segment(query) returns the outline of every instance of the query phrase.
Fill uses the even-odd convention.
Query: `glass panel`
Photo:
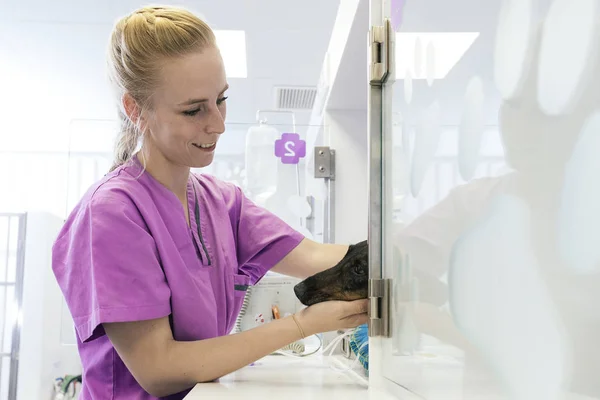
[[[0,360],[1,364],[0,387],[0,400],[12,400],[8,398],[10,372],[11,368],[10,367],[10,357],[2,357]]]
[[[3,340],[3,352],[8,353],[12,352],[12,340],[13,328],[17,320],[17,303],[15,297],[15,289],[12,285],[6,287],[6,292],[5,315],[6,317],[4,322],[5,324]]]
[[[8,269],[6,272],[6,278],[7,282],[15,282],[16,277],[17,263],[18,242],[19,238],[19,225],[20,219],[16,217],[12,217],[10,220],[10,241],[9,245],[10,253],[8,259]]]
[[[9,246],[8,243],[10,239],[9,236],[9,229],[10,217],[0,216],[0,282],[4,281],[6,274],[6,270],[8,262],[8,258],[9,254],[8,250]]]
[[[0,335],[0,339],[4,337],[4,333],[6,321],[6,306],[7,300],[6,302],[7,287],[5,286],[0,286],[0,332],[2,335],[1,337]],[[1,351],[1,347],[0,345],[0,349]]]
[[[503,1],[500,8],[485,3],[422,2],[407,0],[402,11],[402,24],[396,33],[396,77],[388,87],[394,99],[384,98],[383,113],[390,121],[384,122],[384,143],[392,143],[384,152],[384,228],[385,275],[393,279],[392,338],[385,341],[383,372],[387,379],[428,399],[529,399],[600,398],[600,383],[595,372],[600,365],[600,350],[595,343],[600,332],[600,246],[600,184],[597,178],[600,144],[600,101],[597,95],[600,44],[598,40],[597,2],[555,0],[533,8],[533,0]],[[384,5],[390,17],[395,0],[370,2]]]

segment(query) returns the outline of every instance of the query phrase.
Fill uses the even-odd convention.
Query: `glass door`
[[[371,378],[399,396],[409,393],[428,399],[600,399],[600,381],[595,373],[600,363],[600,351],[595,341],[600,333],[600,245],[600,184],[594,172],[599,170],[600,135],[599,96],[600,39],[599,4],[593,1],[445,1],[371,0],[369,132],[370,142],[370,216]]]

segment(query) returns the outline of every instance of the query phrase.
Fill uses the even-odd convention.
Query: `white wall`
[[[368,168],[367,116],[366,111],[358,110],[331,110],[326,112],[325,120],[326,126],[326,138],[330,147],[336,151],[335,201],[334,205],[335,215],[335,242],[346,244],[355,243],[366,239],[368,234],[368,189],[367,180]]]

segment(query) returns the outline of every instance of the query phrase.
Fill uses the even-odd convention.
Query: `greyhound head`
[[[301,303],[307,306],[326,301],[337,300],[349,301],[368,298],[368,242],[364,241],[350,246],[348,252],[340,262],[331,268],[314,275],[297,284],[294,288],[294,292]]]

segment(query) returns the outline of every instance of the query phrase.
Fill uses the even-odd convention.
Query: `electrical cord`
[[[293,357],[304,357],[315,354],[322,348],[322,338],[316,335],[320,342],[319,346],[316,350],[309,353],[305,353],[306,347],[303,340],[294,342],[274,352],[273,354],[278,354]],[[249,286],[244,297],[234,328],[234,333],[239,333],[243,330],[241,326],[243,317],[245,316],[249,308],[250,301],[252,297],[252,286]]]
[[[248,309],[251,297],[252,297],[252,291],[253,287],[249,286],[247,289],[240,311],[236,320],[234,331],[235,333],[239,333],[242,331],[241,327],[241,323],[242,319],[245,315]]]
[[[329,363],[329,367],[335,371],[338,372],[345,372],[356,369],[360,361],[360,357],[357,355],[353,362],[347,367],[345,368],[340,368],[336,367],[333,363]],[[366,341],[358,348],[357,353],[358,353],[370,342]],[[333,351],[332,349],[330,356],[332,355]]]
[[[296,341],[284,347],[279,350],[281,352],[290,351],[294,354],[299,355],[303,353],[304,353],[305,349],[306,349],[304,343],[301,341]]]
[[[321,335],[315,335],[319,340],[319,346],[313,351],[308,353],[304,353],[305,349],[305,344],[299,341],[293,343],[273,353],[276,354],[283,355],[288,357],[295,358],[303,358],[317,354],[321,350],[323,343],[323,339],[322,341]],[[288,351],[294,348],[299,348],[295,344],[301,343],[302,349],[301,351]]]

